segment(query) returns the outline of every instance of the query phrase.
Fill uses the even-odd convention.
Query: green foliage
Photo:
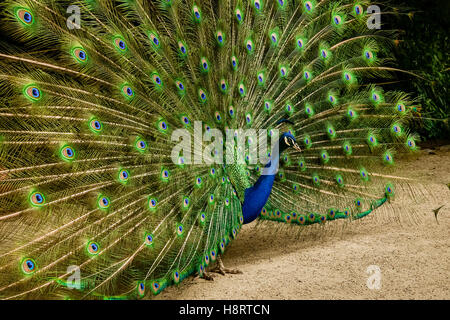
[[[412,0],[407,2],[407,10],[408,14],[395,21],[395,27],[404,31],[395,54],[399,67],[405,70],[410,70],[424,77],[429,81],[418,78],[409,79],[400,84],[399,89],[412,92],[418,97],[419,114],[425,118],[429,118],[415,124],[415,130],[419,132],[423,138],[450,138],[450,130],[448,121],[450,116],[450,108],[449,104],[450,98],[449,86],[450,82],[450,68],[449,31],[448,15],[450,3],[445,0],[424,1],[420,0]],[[390,1],[394,6],[403,4],[403,1]],[[433,119],[443,119],[438,121]]]

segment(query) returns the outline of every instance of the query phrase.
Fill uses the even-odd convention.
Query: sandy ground
[[[395,204],[397,209],[377,210],[374,214],[356,222],[334,221],[322,226],[310,226],[308,231],[298,234],[298,226],[277,227],[277,223],[257,227],[252,223],[244,226],[236,239],[227,249],[223,258],[225,266],[240,269],[243,274],[221,276],[216,274],[213,281],[191,277],[182,282],[178,287],[169,287],[155,299],[381,299],[450,299],[450,191],[447,185],[450,181],[450,144],[423,150],[416,156],[403,163],[398,173],[436,184],[431,188],[437,199],[413,203],[407,199]],[[367,273],[367,268],[371,265],[379,266],[381,289],[369,289],[367,282],[369,277],[377,275]],[[436,220],[431,210],[443,205]]]

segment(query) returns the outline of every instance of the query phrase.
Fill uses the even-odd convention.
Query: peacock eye
[[[20,21],[24,24],[28,26],[32,24],[34,22],[32,13],[27,9],[21,8],[16,11],[16,15],[19,20]]]
[[[36,270],[36,264],[33,259],[29,258],[26,258],[22,261],[21,266],[22,272],[28,275],[34,273]]]
[[[201,18],[201,14],[199,8],[196,6],[194,6],[192,10],[193,12],[194,17],[197,22],[200,22]]]
[[[304,6],[306,10],[306,11],[311,12],[311,11],[313,7],[311,1],[306,1],[304,5]]]
[[[99,252],[99,245],[95,242],[89,242],[87,246],[87,250],[90,255],[97,255]]]
[[[114,39],[113,42],[116,47],[119,51],[119,52],[123,52],[125,51],[127,47],[126,48],[126,43],[119,37],[118,37]]]
[[[29,200],[31,205],[34,207],[40,207],[44,205],[45,203],[45,197],[43,193],[39,192],[32,192],[29,196]]]
[[[73,160],[75,156],[75,152],[73,148],[69,146],[65,146],[61,149],[60,153],[63,159],[64,160],[68,161]]]
[[[342,19],[339,15],[335,15],[333,18],[333,20],[335,24],[336,25],[340,25],[342,21]]]
[[[132,88],[130,86],[126,85],[124,85],[122,89],[122,90],[124,94],[127,98],[132,98],[134,96],[134,92]]]
[[[78,62],[82,63],[87,61],[88,57],[88,56],[85,50],[79,47],[77,47],[72,49],[72,54]]]
[[[119,176],[118,174],[119,180],[119,182],[123,184],[126,184],[128,182],[129,178],[129,172],[127,170],[123,169],[119,171]]]

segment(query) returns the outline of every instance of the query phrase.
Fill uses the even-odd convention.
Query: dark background
[[[449,22],[450,16],[450,0],[410,0],[406,1],[392,0],[387,1],[381,0],[381,11],[394,11],[393,8],[397,8],[399,13],[382,16],[382,24],[402,31],[399,38],[400,41],[394,53],[400,69],[411,71],[429,80],[427,81],[406,75],[397,75],[400,82],[392,86],[396,89],[411,93],[419,100],[417,104],[421,107],[419,112],[423,119],[414,123],[415,129],[421,136],[423,140],[450,140],[450,129],[449,125],[450,109],[449,105],[450,97],[449,91],[450,77],[450,48],[449,43],[450,26]],[[425,118],[442,119],[439,121]]]

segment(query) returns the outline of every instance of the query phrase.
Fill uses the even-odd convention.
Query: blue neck
[[[280,155],[287,147],[287,146],[279,141],[272,151],[270,160],[264,168],[262,174],[253,186],[245,190],[243,206],[242,208],[243,214],[244,224],[249,223],[256,219],[260,214],[270,195],[278,168]]]

